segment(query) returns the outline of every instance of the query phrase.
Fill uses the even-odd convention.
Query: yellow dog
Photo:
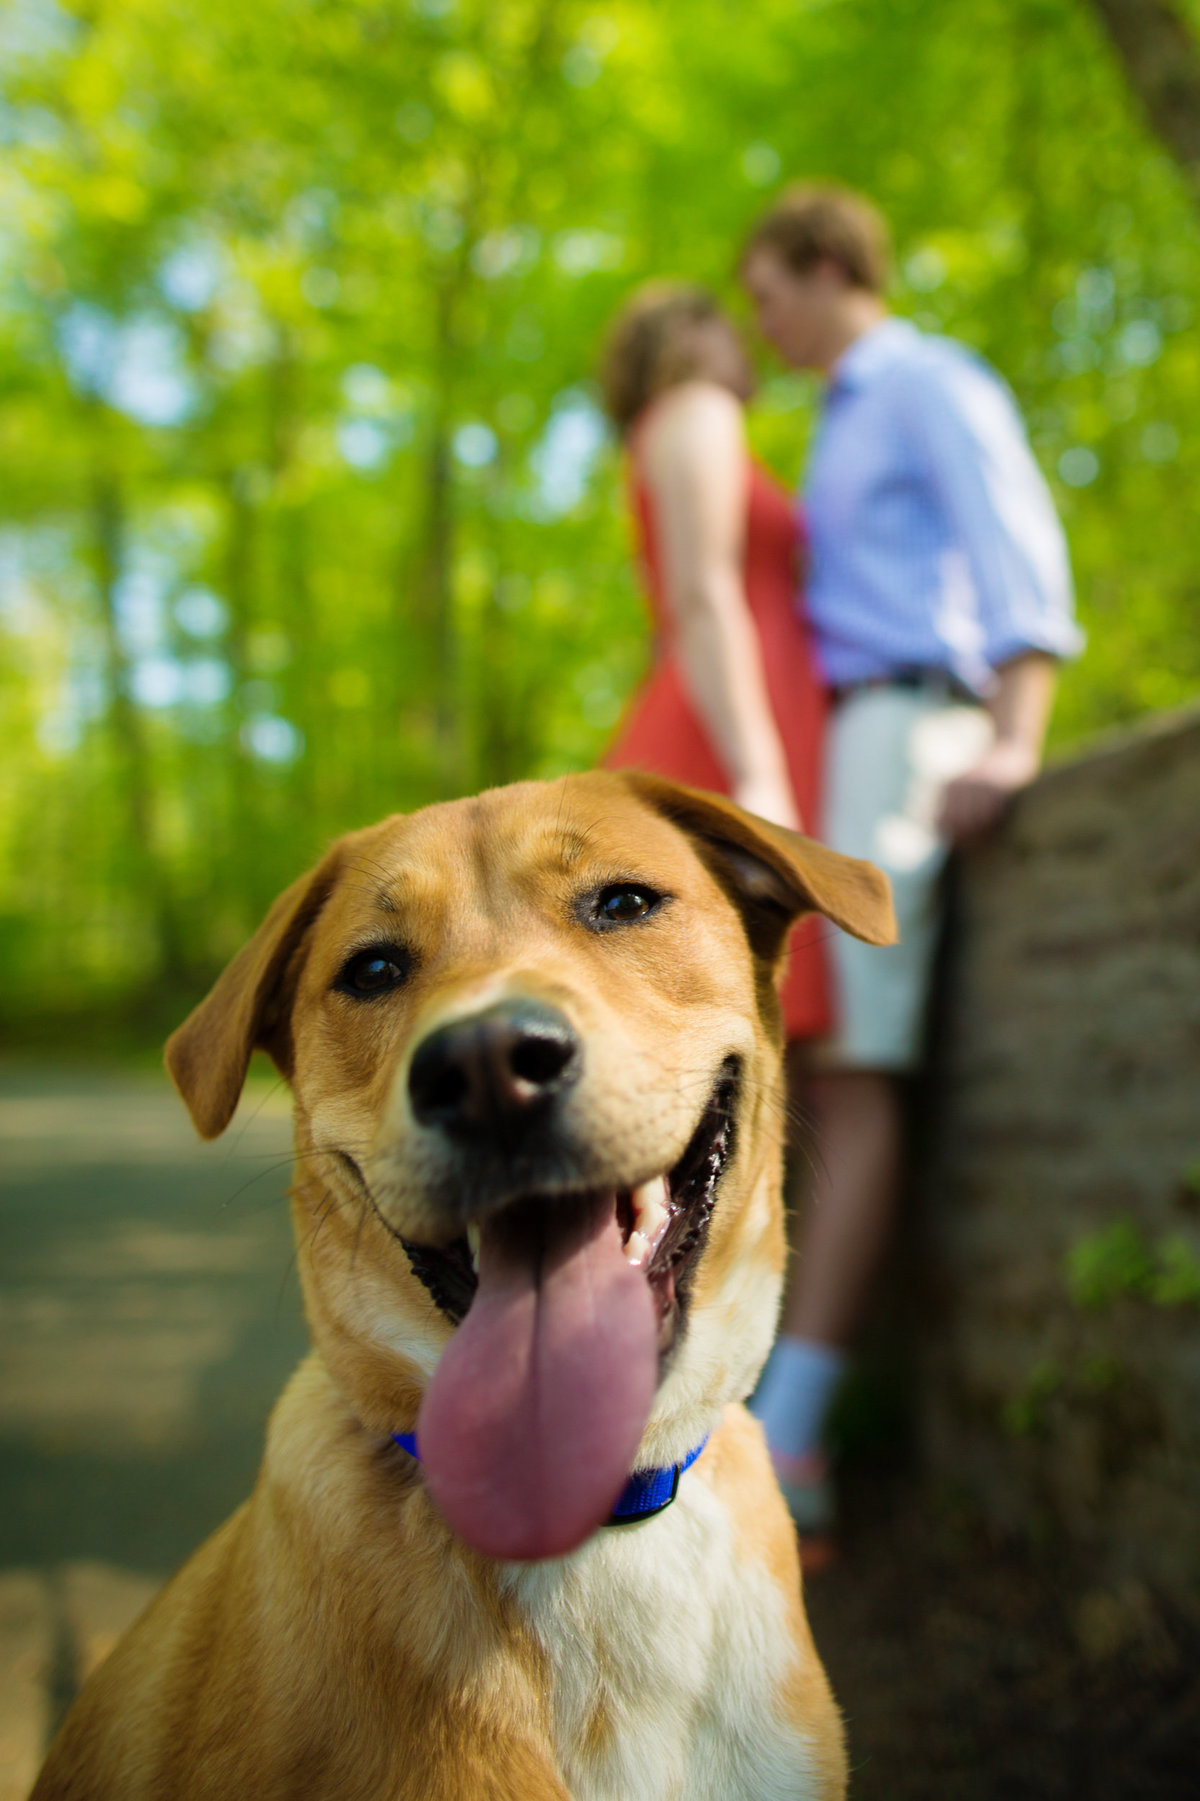
[[[841,1728],[804,1616],[794,1537],[757,1426],[742,1409],[772,1340],[783,1265],[781,1033],[773,979],[791,921],[811,909],[873,943],[894,936],[887,887],[879,873],[708,796],[647,776],[599,773],[491,791],[347,835],[286,894],[167,1047],[169,1069],[205,1138],[230,1122],[253,1048],[265,1048],[294,1088],[297,1161],[292,1203],[313,1349],[276,1406],[254,1495],[188,1562],[83,1690],[50,1753],[34,1801],[669,1801],[831,1800],[845,1793]]]

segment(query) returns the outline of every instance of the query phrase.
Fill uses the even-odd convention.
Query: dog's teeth
[[[623,1248],[626,1260],[635,1267],[639,1266],[648,1259],[652,1248],[648,1239],[639,1230],[634,1230],[630,1234]]]
[[[651,1244],[668,1220],[666,1177],[661,1175],[641,1185],[632,1191],[632,1209],[635,1232]]]
[[[478,1273],[481,1236],[479,1227],[473,1223],[467,1226],[466,1235],[469,1247],[473,1269]]]

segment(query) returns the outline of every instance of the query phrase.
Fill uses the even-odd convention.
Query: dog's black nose
[[[516,1124],[546,1105],[577,1079],[581,1060],[579,1041],[567,1017],[548,1005],[526,1000],[506,1001],[435,1030],[417,1049],[409,1070],[409,1094],[414,1115],[420,1123],[462,1133]]]

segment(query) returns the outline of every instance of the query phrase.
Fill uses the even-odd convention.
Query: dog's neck
[[[679,1463],[668,1467],[634,1470],[619,1494],[608,1519],[604,1524],[609,1527],[635,1523],[652,1517],[667,1508],[676,1497],[681,1476],[700,1456],[708,1442],[708,1435]],[[392,1434],[394,1442],[414,1458],[420,1461],[415,1432]]]

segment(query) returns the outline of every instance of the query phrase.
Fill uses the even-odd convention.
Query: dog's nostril
[[[547,1104],[576,1078],[579,1064],[579,1043],[569,1021],[556,1010],[538,1002],[504,1003],[436,1030],[418,1047],[409,1070],[409,1095],[414,1114],[420,1123],[452,1130],[482,1130],[514,1120]]]
[[[532,1036],[517,1039],[511,1048],[509,1061],[513,1074],[522,1081],[541,1088],[557,1079],[571,1061],[575,1048],[572,1040],[560,1036],[550,1037]]]
[[[434,1114],[453,1112],[460,1104],[466,1093],[468,1085],[466,1075],[452,1064],[439,1067],[425,1068],[410,1085],[419,1112]]]

